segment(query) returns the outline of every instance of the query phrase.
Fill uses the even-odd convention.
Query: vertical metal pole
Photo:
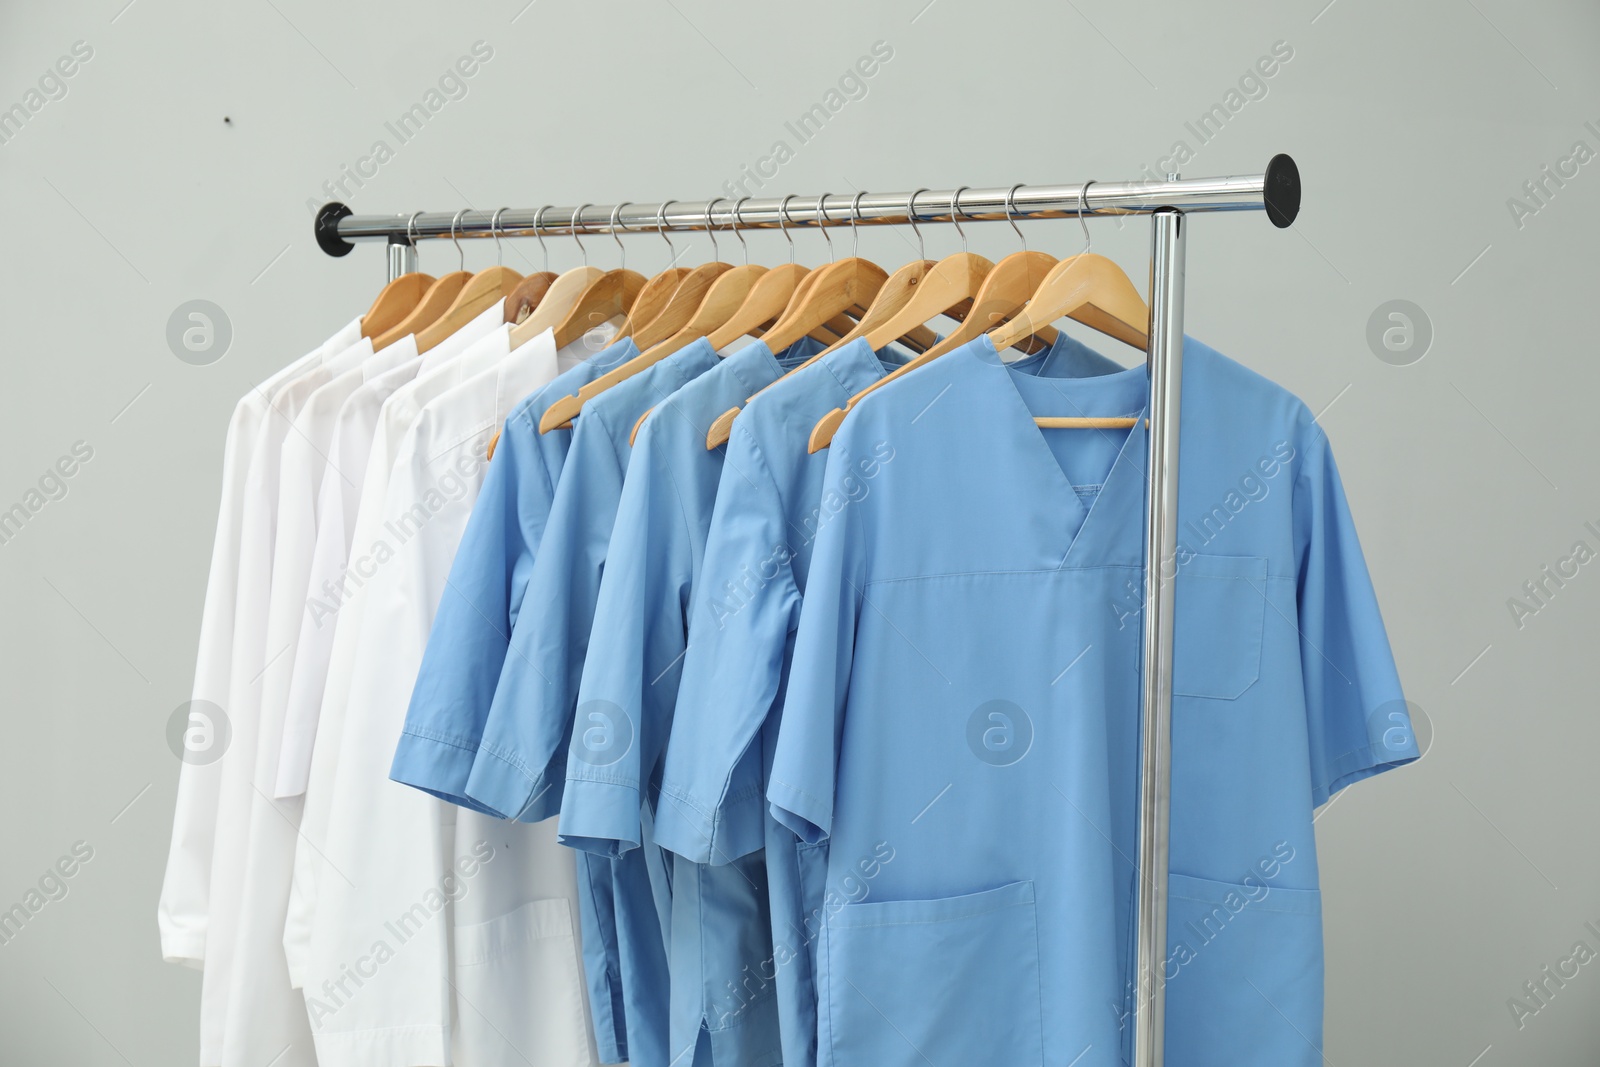
[[[1149,413],[1149,477],[1143,622],[1141,757],[1139,808],[1139,860],[1134,1067],[1162,1067],[1164,1060],[1164,971],[1167,948],[1167,914],[1174,589],[1176,574],[1179,432],[1183,329],[1185,252],[1182,213],[1164,209],[1152,215],[1149,352],[1151,391]]]
[[[400,238],[391,237],[388,244],[388,280],[392,282],[404,274],[417,272],[418,267],[417,251],[414,243]]]

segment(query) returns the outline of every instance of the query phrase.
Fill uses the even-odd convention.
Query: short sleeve
[[[586,652],[602,564],[624,475],[604,425],[588,413],[576,423],[569,452],[511,636],[465,793],[487,811],[523,821],[541,821],[559,810],[579,672]]]
[[[510,644],[511,631],[550,511],[553,489],[531,427],[507,424],[452,565],[432,629],[389,777],[458,804],[483,809],[466,795],[466,786]]]
[[[1316,426],[1310,426],[1302,436],[1302,456],[1295,488],[1294,517],[1299,627],[1314,804],[1320,805],[1347,785],[1417,759],[1419,752],[1374,591],[1327,438]]]
[[[773,817],[807,843],[822,841],[830,835],[841,731],[853,661],[854,637],[866,579],[865,554],[860,505],[841,510],[816,533],[767,797]],[[850,425],[847,421],[830,449],[824,485],[835,485],[848,474]]]
[[[790,631],[798,620],[800,602],[779,492],[762,452],[746,428],[734,422],[689,621],[689,637],[672,730],[666,753],[655,830],[657,844],[698,863],[726,863],[764,847],[765,814],[760,761],[746,758],[779,693]]]
[[[605,855],[617,855],[641,843],[642,782],[649,779],[671,723],[685,641],[684,593],[692,579],[693,560],[685,513],[654,423],[647,420],[633,448],[605,558],[587,656],[582,667],[561,808],[560,839],[566,845]]]

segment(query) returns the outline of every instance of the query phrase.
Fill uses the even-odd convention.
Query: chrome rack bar
[[[1300,173],[1291,157],[1278,154],[1261,174],[1213,178],[1094,182],[1066,185],[982,189],[950,190],[902,193],[747,199],[736,208],[733,198],[624,205],[614,220],[622,232],[681,231],[922,222],[949,218],[953,210],[965,220],[1067,218],[1082,215],[1152,215],[1148,367],[1151,378],[1148,501],[1145,542],[1140,763],[1134,1041],[1134,1067],[1163,1067],[1171,749],[1171,714],[1185,257],[1185,214],[1201,212],[1264,211],[1275,226],[1288,227],[1298,215],[1301,199]],[[455,236],[463,238],[559,235],[610,227],[615,207],[608,205],[520,210],[489,211],[357,216],[344,204],[329,203],[316,215],[315,234],[320,247],[331,256],[348,255],[357,240],[387,240],[391,277],[416,267],[414,240]]]
[[[1291,157],[1278,155],[1261,174],[1168,181],[1143,180],[1018,187],[1013,200],[1013,218],[1024,219],[1078,217],[1081,202],[1087,215],[1146,215],[1166,208],[1184,212],[1265,211],[1276,226],[1288,227],[1299,210],[1299,174]],[[624,205],[616,220],[621,232],[696,231],[714,228],[776,228],[781,223],[793,226],[899,224],[949,219],[953,190],[931,190],[915,194],[915,210],[910,193],[831,194],[823,198],[802,196],[743,200],[736,213],[734,198]],[[451,236],[453,219],[457,238],[535,236],[535,227],[546,236],[598,230],[612,223],[612,204],[500,210],[498,224],[491,228],[494,210],[384,215],[356,215],[343,203],[330,203],[319,211],[314,227],[318,243],[328,255],[345,256],[356,241],[383,240],[402,243]],[[1009,188],[962,189],[956,207],[964,220],[1005,220]]]

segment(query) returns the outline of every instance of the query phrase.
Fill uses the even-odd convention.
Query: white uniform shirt
[[[239,548],[246,480],[257,437],[271,398],[279,386],[321,360],[326,349],[342,350],[360,337],[359,320],[352,321],[317,348],[283,368],[237,402],[229,423],[224,450],[221,501],[202,616],[192,699],[223,707],[228,699],[234,618],[237,607]],[[199,968],[205,957],[210,876],[216,825],[215,817],[222,774],[221,761],[201,762],[186,760],[181,767],[168,862],[158,905],[158,925],[164,959]]]
[[[305,799],[295,857],[288,914],[282,931],[293,984],[303,987],[319,881],[323,877],[325,837],[354,651],[361,631],[368,578],[376,565],[372,552],[381,536],[389,479],[402,440],[423,406],[455,382],[440,372],[478,340],[493,344],[497,325],[504,324],[502,300],[427,353],[440,366],[424,373],[420,361],[416,377],[392,390],[377,414],[344,574],[349,595],[340,606],[333,629],[324,682],[314,715],[307,720],[302,714],[311,700],[290,709],[300,724],[286,727],[314,735],[305,790]]]
[[[235,945],[242,919],[248,823],[255,766],[261,674],[265,663],[265,634],[270,593],[281,449],[294,419],[315,390],[357,362],[366,352],[348,347],[336,355],[330,355],[282,384],[273,397],[258,434],[246,481],[240,540],[238,590],[231,655],[229,697],[222,705],[231,727],[230,746],[221,762],[222,776],[216,803],[216,838],[210,875],[208,933],[201,1002],[201,1064],[220,1064],[234,973]]]
[[[262,673],[254,789],[251,793],[242,917],[235,950],[234,977],[223,1047],[223,1067],[274,1062],[276,1067],[316,1067],[302,1000],[289,983],[282,938],[301,806],[299,800],[273,801],[272,796],[289,681],[304,605],[317,521],[315,506],[335,425],[343,401],[366,380],[415,359],[413,346],[397,343],[374,356],[370,340],[364,339],[338,357],[340,362],[360,361],[314,391],[296,417],[281,449],[278,505],[266,639],[266,665]]]
[[[455,811],[433,797],[389,781],[388,769],[436,606],[486,466],[485,446],[515,402],[555,376],[558,358],[548,333],[427,404],[408,433],[392,473],[381,533],[384,559],[367,585],[362,630],[353,662],[325,849],[329,870],[318,880],[310,978],[304,990],[323,1067],[448,1063],[452,1045],[450,945],[452,899],[467,899],[496,868],[520,862],[521,834],[509,848],[502,833],[462,842],[459,864],[452,844]],[[541,890],[558,894],[533,901],[500,894],[512,911],[485,917],[494,930],[475,929],[468,951],[470,977],[460,1010],[463,1040],[474,1034],[475,1065],[499,1062],[592,1063],[573,915],[571,860],[566,881]],[[445,369],[454,376],[491,357],[481,347]],[[506,1034],[517,1049],[494,1045],[497,1034]]]

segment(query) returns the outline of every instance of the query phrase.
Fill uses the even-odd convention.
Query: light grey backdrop
[[[21,104],[27,120],[0,128],[0,309],[4,330],[0,510],[19,502],[78,441],[93,452],[0,550],[4,733],[0,740],[0,909],[19,901],[80,840],[94,855],[0,953],[0,1059],[9,1064],[168,1065],[194,1060],[199,976],[161,963],[154,919],[178,771],[163,730],[191,681],[228,414],[245,389],[365,308],[383,279],[379,245],[331,260],[312,243],[310,210],[345,165],[371,174],[345,198],[362,213],[709,196],[785,142],[793,155],[755,193],[1129,179],[1186,145],[1188,176],[1258,171],[1276,151],[1292,152],[1305,175],[1305,209],[1292,231],[1274,231],[1262,217],[1202,217],[1190,229],[1187,330],[1301,394],[1333,438],[1409,696],[1426,713],[1432,744],[1422,763],[1350,790],[1320,816],[1328,940],[1327,1061],[1350,1065],[1593,1065],[1600,1060],[1600,962],[1584,966],[1518,1023],[1507,1002],[1584,942],[1600,951],[1600,857],[1595,853],[1600,562],[1560,564],[1580,541],[1600,550],[1594,292],[1600,177],[1600,10],[1592,3],[1464,0],[1121,4],[1109,0],[764,4],[504,0],[468,5],[100,0],[75,5],[7,5],[0,17],[0,110]],[[169,314],[190,299],[213,300],[232,322],[232,347],[209,367],[181,363],[165,341]],[[494,53],[406,144],[386,128],[480,40]],[[787,128],[881,40],[894,54],[805,144]],[[1368,320],[1392,299],[1421,308],[1410,349],[1378,358]],[[1099,222],[1095,244],[1144,281],[1147,226]],[[1063,254],[1081,247],[1076,222],[1029,224],[1032,246]],[[1578,570],[1515,618],[1509,602],[1547,566]],[[864,232],[861,252],[887,264],[910,256],[909,233]],[[1005,226],[971,225],[972,248],[996,257],[1017,247]],[[633,267],[665,265],[658,239],[629,237]],[[423,247],[424,270],[455,269],[456,252],[438,241]],[[1293,54],[1260,81],[1240,81],[1274,46]],[[506,263],[527,271],[540,254],[531,240],[507,248]],[[753,237],[752,252],[771,263],[786,254],[777,235]],[[930,255],[958,248],[949,228],[925,228]],[[1228,118],[1202,139],[1191,126],[1218,103]],[[578,261],[570,241],[551,241],[556,270]],[[468,245],[469,269],[493,263],[492,244]],[[815,234],[800,237],[802,259],[825,257]],[[393,158],[361,164],[381,139]]]

